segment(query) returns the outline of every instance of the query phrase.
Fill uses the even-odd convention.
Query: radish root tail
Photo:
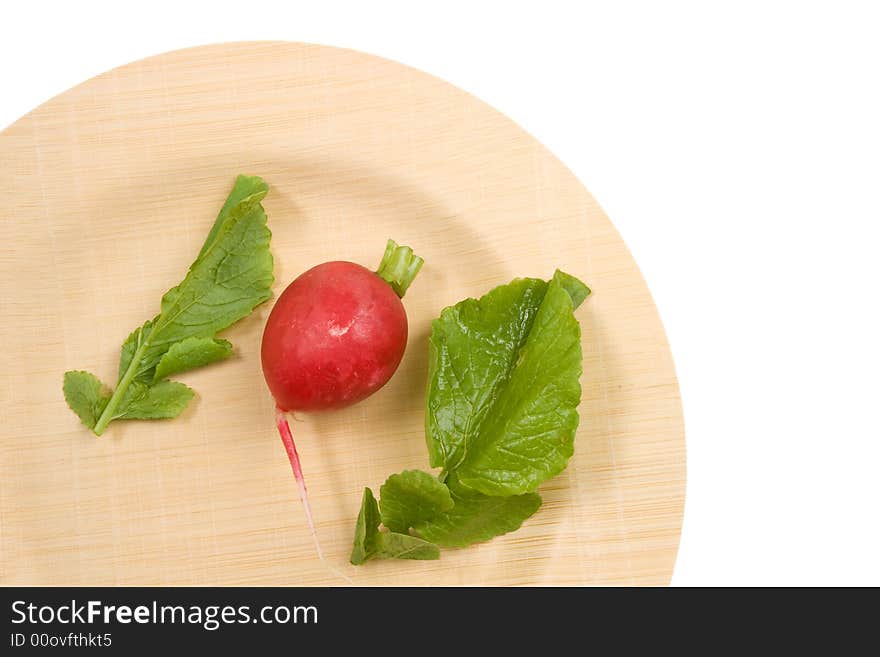
[[[287,453],[298,488],[309,528],[317,554],[322,563],[332,572],[343,579],[348,583],[352,585],[352,580],[332,566],[325,559],[317,535],[312,515],[305,482],[298,453],[296,449],[291,430],[284,411],[276,405],[276,425]]]
[[[319,558],[324,561],[323,553],[318,540],[312,516],[309,500],[298,453],[296,449],[288,421],[283,410],[276,406],[276,425],[288,456],[299,491],[311,535]]]

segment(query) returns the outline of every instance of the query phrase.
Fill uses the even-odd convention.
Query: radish
[[[408,331],[406,314],[401,299],[424,263],[408,248],[389,240],[378,270],[374,272],[353,262],[335,261],[317,265],[296,278],[279,297],[270,314],[263,334],[261,352],[263,374],[276,403],[276,425],[286,450],[299,490],[311,534],[319,557],[323,556],[315,530],[300,461],[285,413],[297,411],[320,411],[343,408],[362,400],[380,389],[394,374],[404,354]]]

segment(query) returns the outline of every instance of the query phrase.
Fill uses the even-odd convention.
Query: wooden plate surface
[[[272,403],[260,370],[259,343],[271,300],[225,334],[237,348],[233,360],[178,377],[196,389],[199,398],[174,422],[115,422],[100,440],[87,431],[65,405],[60,386],[65,369],[86,369],[114,383],[120,344],[133,328],[156,313],[161,295],[183,277],[238,172],[262,175],[272,187],[266,201],[276,261],[276,294],[299,273],[319,262],[340,258],[376,267],[388,236],[414,247],[428,262],[405,298],[411,326],[407,354],[397,374],[381,392],[344,412],[301,416],[294,425],[319,532],[328,560],[358,585],[503,585],[664,584],[670,580],[679,540],[685,489],[685,444],[680,401],[673,365],[660,319],[637,267],[609,220],[581,183],[546,149],[510,120],[454,86],[406,66],[354,51],[293,43],[259,42],[214,45],[163,54],[106,73],[52,99],[0,134],[0,219],[4,241],[0,258],[0,361],[3,373],[0,406],[0,583],[41,585],[332,585],[343,583],[316,559],[287,461],[273,425]],[[581,278],[595,291],[579,312],[585,356],[584,393],[575,456],[565,473],[541,487],[545,506],[517,532],[478,546],[448,551],[436,562],[376,562],[353,568],[347,561],[363,486],[377,488],[391,472],[428,466],[423,430],[428,325],[443,307],[519,276],[550,277],[557,266]]]

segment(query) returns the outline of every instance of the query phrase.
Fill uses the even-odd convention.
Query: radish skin
[[[264,377],[276,403],[275,420],[297,484],[312,538],[319,558],[324,560],[314,523],[300,460],[285,413],[295,411],[320,411],[344,408],[364,399],[384,386],[396,370],[404,354],[408,332],[406,313],[401,299],[424,263],[410,248],[389,240],[379,270],[373,272],[355,263],[341,261],[327,262],[310,269],[295,279],[279,297],[269,316],[262,338],[261,357]]]
[[[265,378],[278,405],[285,411],[321,411],[347,407],[367,397],[383,386],[395,372],[403,356],[408,332],[406,313],[400,300],[391,287],[375,273],[356,263],[338,261],[321,264],[308,270],[291,283],[279,297],[267,321],[262,343],[262,361]]]

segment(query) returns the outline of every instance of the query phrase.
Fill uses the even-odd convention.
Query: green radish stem
[[[399,246],[394,240],[388,239],[386,249],[376,274],[391,285],[398,297],[403,298],[409,286],[413,281],[424,263],[422,258],[414,254],[411,248],[407,246]]]

